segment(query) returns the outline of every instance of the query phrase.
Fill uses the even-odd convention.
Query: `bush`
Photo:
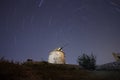
[[[83,56],[78,56],[78,57],[77,61],[79,65],[86,69],[93,70],[95,69],[96,65],[96,57],[92,54],[89,56],[85,54],[81,55]]]

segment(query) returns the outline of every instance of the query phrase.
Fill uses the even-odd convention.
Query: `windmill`
[[[48,61],[49,63],[58,64],[65,64],[65,54],[63,50],[61,50],[69,44],[66,44],[61,47],[55,49],[49,53]]]
[[[116,61],[120,61],[120,53],[112,53],[112,54],[114,57]]]
[[[62,47],[60,47],[54,50],[49,53],[48,61],[49,63],[58,64],[65,64],[65,54],[62,49]]]

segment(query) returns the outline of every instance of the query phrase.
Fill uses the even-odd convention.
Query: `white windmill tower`
[[[120,61],[120,53],[112,53],[116,61]]]
[[[49,64],[50,63],[57,64],[65,64],[65,54],[62,49],[62,47],[61,47],[59,48],[58,48],[50,52],[48,59]]]

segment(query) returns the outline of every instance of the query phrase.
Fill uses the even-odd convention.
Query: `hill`
[[[91,71],[83,69],[76,65],[71,65],[67,64],[63,65],[57,64],[50,64],[46,62],[38,62],[36,63],[32,62],[28,62],[22,63],[22,64],[10,61],[4,60],[0,60],[0,80],[108,80],[106,79],[111,80],[120,80],[120,75],[119,77],[120,72],[118,71]]]
[[[96,68],[98,70],[113,70],[120,71],[120,61],[114,61],[116,62],[112,62],[101,65]]]

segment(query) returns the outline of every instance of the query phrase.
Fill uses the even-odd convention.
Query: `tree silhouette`
[[[87,54],[83,54],[82,56],[78,56],[78,57],[77,61],[79,65],[86,69],[93,70],[95,69],[96,65],[96,58],[92,53],[89,57]]]

